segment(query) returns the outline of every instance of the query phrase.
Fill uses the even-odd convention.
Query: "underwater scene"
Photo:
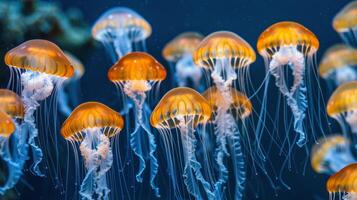
[[[0,140],[0,200],[149,200],[153,199],[186,200],[357,200],[357,0],[227,0],[221,1],[199,0],[0,0]]]

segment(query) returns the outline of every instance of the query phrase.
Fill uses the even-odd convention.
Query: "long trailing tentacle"
[[[72,110],[69,105],[69,100],[68,96],[65,91],[64,87],[60,87],[58,90],[57,94],[58,96],[58,101],[59,105],[58,105],[60,112],[62,112],[65,116],[69,116],[72,111]]]
[[[305,117],[305,112],[307,108],[306,92],[306,88],[303,79],[305,67],[305,61],[304,57],[302,53],[298,51],[296,47],[281,47],[278,52],[273,55],[269,67],[271,73],[275,78],[275,83],[281,92],[287,99],[287,103],[291,109],[294,117],[294,130],[299,134],[299,138],[297,142],[298,147],[302,147],[306,142],[306,135],[303,126],[303,121]],[[283,69],[282,69],[286,64],[293,70],[294,82],[292,86],[289,90],[284,78]]]
[[[111,168],[113,161],[113,154],[110,145],[109,138],[100,132],[100,129],[96,129],[87,133],[86,133],[85,137],[80,146],[80,150],[85,162],[85,166],[87,170],[86,175],[81,185],[80,194],[83,197],[81,198],[90,200],[95,199],[109,199],[108,195],[109,195],[110,190],[107,186],[106,173]]]

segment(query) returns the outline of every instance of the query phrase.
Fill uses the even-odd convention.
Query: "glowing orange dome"
[[[328,180],[326,185],[327,189],[327,191],[332,193],[339,192],[357,192],[357,163],[355,163],[347,166],[342,169],[338,172],[332,175]]]
[[[333,28],[338,32],[345,32],[349,30],[357,27],[357,1],[353,1],[348,4],[334,17],[333,22]]]
[[[256,55],[252,47],[243,39],[239,36],[234,33],[226,31],[218,31],[220,32],[215,32],[207,36],[198,46],[193,54],[193,58],[196,65],[207,68],[213,68],[216,59],[229,59],[229,63],[235,68],[244,67],[248,66],[255,61]]]
[[[193,89],[184,87],[180,87],[171,90],[164,95],[153,111],[151,115],[150,121],[152,126],[156,128],[174,128],[178,126],[181,118],[186,118],[191,117],[193,121],[192,124],[196,125],[200,123],[204,123],[208,121],[212,113],[212,111],[206,99]]]
[[[257,44],[257,48],[260,55],[265,56],[268,52],[272,53],[277,48],[283,46],[299,46],[303,47],[303,51],[305,55],[312,55],[318,50],[319,46],[319,42],[317,38],[314,33],[313,33],[305,27],[295,22],[285,21],[276,23],[269,27],[260,35]]]
[[[70,140],[81,141],[83,138],[86,130],[93,128],[100,128],[105,136],[111,137],[119,133],[122,129],[124,125],[123,119],[121,115],[115,111],[103,104],[96,102],[88,102],[82,104],[77,107],[65,121],[62,126],[61,131],[61,135],[66,139]]]
[[[252,111],[252,105],[250,101],[245,94],[242,93],[233,88],[230,89],[232,99],[233,101],[231,106],[237,111],[238,115],[240,118],[244,118],[250,115]],[[217,87],[214,86],[209,88],[203,93],[203,95],[208,101],[208,102],[213,109],[215,112],[219,106],[219,103],[222,102],[224,97],[221,94],[218,90]]]
[[[333,93],[328,101],[327,106],[327,112],[330,117],[334,117],[335,116],[352,110],[356,110],[357,108],[357,82],[350,82],[342,85],[337,88]]]
[[[162,53],[163,57],[168,61],[175,62],[179,59],[185,54],[192,54],[203,39],[203,37],[201,34],[194,32],[186,32],[179,35],[172,40],[167,44],[165,46]]]
[[[0,137],[4,137],[8,138],[15,130],[16,128],[14,123],[11,117],[5,113],[1,111],[0,112]]]
[[[166,70],[155,58],[148,54],[143,52],[133,52],[124,56],[116,63],[110,68],[108,72],[108,76],[109,80],[113,82],[128,81],[136,80],[157,81],[163,81],[166,77]]]
[[[12,49],[6,53],[5,58],[5,63],[10,67],[14,67],[28,70],[47,74],[61,77],[68,78],[73,76],[74,70],[71,64],[62,51],[58,46],[51,42],[44,40],[29,40]]]
[[[24,105],[20,97],[15,93],[10,90],[4,89],[0,89],[0,111],[2,111],[14,118],[23,118],[24,116]]]

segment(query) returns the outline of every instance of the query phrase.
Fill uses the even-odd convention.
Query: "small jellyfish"
[[[167,156],[170,176],[174,186],[175,195],[178,195],[178,186],[176,176],[177,172],[174,168],[173,163],[174,162],[173,158],[181,160],[180,153],[175,149],[176,155],[172,156],[173,153],[172,144],[178,142],[173,139],[174,130],[172,133],[171,129],[178,130],[180,135],[182,146],[184,164],[183,175],[184,182],[189,193],[195,197],[195,199],[215,199],[214,195],[211,189],[210,183],[206,180],[201,170],[202,166],[196,157],[196,152],[197,140],[195,135],[196,127],[200,124],[205,125],[211,116],[212,112],[211,108],[206,99],[193,89],[183,87],[179,87],[171,90],[164,95],[153,111],[150,119],[151,125],[159,131],[165,142],[165,151]],[[201,187],[205,190],[205,196],[201,192]],[[180,199],[186,199],[181,197],[176,197]]]
[[[327,114],[331,117],[337,120],[342,128],[344,136],[350,138],[353,145],[351,145],[352,149],[352,153],[357,154],[357,148],[356,146],[357,142],[357,82],[355,81],[353,82],[345,83],[337,88],[333,93],[329,99],[327,105]]]
[[[60,87],[57,93],[58,97],[59,109],[67,118],[69,116],[73,109],[73,108],[79,104],[80,84],[80,79],[83,75],[85,71],[84,65],[82,64],[80,60],[70,53],[65,51],[65,55],[68,59],[72,65],[74,69],[74,73],[73,77],[68,80],[64,82],[62,87]]]
[[[108,199],[108,197],[110,190],[107,185],[106,173],[110,170],[113,160],[113,154],[110,145],[110,138],[115,136],[120,133],[124,125],[123,119],[121,115],[105,105],[97,102],[87,102],[80,105],[74,109],[70,116],[66,119],[61,128],[61,135],[76,148],[76,144],[80,142],[79,149],[84,161],[84,165],[86,169],[86,174],[82,182],[79,193],[83,199]]]
[[[179,35],[169,42],[164,48],[162,53],[164,57],[170,64],[171,73],[175,74],[174,78],[180,87],[187,86],[191,85],[198,90],[202,90],[203,85],[202,82],[202,70],[195,65],[193,61],[192,54],[203,38],[201,34],[194,32],[186,32]]]
[[[339,196],[339,200],[356,200],[357,198],[357,164],[353,163],[345,167],[336,173],[331,176],[328,180],[326,184],[326,188],[329,193],[330,198],[328,199],[335,199],[335,196]]]
[[[158,169],[158,164],[155,155],[156,146],[155,138],[151,131],[148,118],[151,112],[149,109],[145,109],[145,101],[147,96],[146,92],[150,91],[155,85],[166,78],[166,70],[157,60],[147,53],[139,52],[133,52],[124,56],[108,70],[108,76],[109,80],[116,84],[134,103],[135,107],[135,129],[130,135],[130,144],[133,151],[138,157],[140,162],[139,166],[139,170],[136,176],[137,182],[142,182],[143,177],[143,173],[146,167],[145,163],[147,158],[150,160],[150,167],[151,171],[150,180],[151,185],[154,190],[156,195],[159,196],[158,188],[154,182]]]
[[[335,31],[339,33],[343,41],[347,44],[355,46],[357,45],[357,1],[353,1],[349,3],[339,11],[333,20],[333,27]]]
[[[94,39],[100,41],[104,46],[107,51],[110,55],[113,62],[114,63],[121,58],[121,57],[134,50],[137,51],[146,51],[146,46],[145,41],[151,34],[151,26],[144,18],[134,11],[128,8],[122,7],[117,7],[109,10],[104,13],[96,22],[93,26],[92,31],[92,35]]]
[[[21,177],[24,166],[29,157],[28,154],[28,146],[27,142],[28,138],[27,130],[26,129],[21,122],[24,117],[24,106],[22,101],[20,97],[15,93],[9,90],[5,89],[0,89],[0,146],[0,156],[5,162],[7,166],[8,176],[6,181],[4,185],[0,186],[0,194],[4,195],[6,191],[14,187],[17,183]]]
[[[214,112],[214,117],[213,122],[217,146],[215,155],[216,155],[215,159],[219,168],[219,177],[214,186],[215,188],[214,195],[215,193],[215,199],[224,199],[223,195],[225,194],[224,187],[228,179],[229,172],[224,162],[225,157],[231,157],[233,165],[233,169],[234,179],[236,180],[235,193],[234,199],[238,200],[243,198],[244,188],[246,176],[244,154],[242,150],[241,133],[235,118],[232,114],[236,114],[239,119],[243,120],[252,113],[252,105],[249,99],[242,93],[233,88],[227,88],[231,95],[227,96],[222,95],[220,91],[215,87],[211,87],[204,92],[203,95],[208,101]]]
[[[259,37],[257,44],[258,53],[265,59],[267,73],[268,73],[275,77],[275,84],[283,95],[285,96],[287,104],[291,109],[294,119],[293,127],[298,136],[297,144],[300,148],[306,144],[307,138],[303,124],[306,113],[307,105],[307,99],[306,94],[307,90],[305,82],[309,83],[310,82],[305,80],[305,71],[308,72],[312,59],[319,47],[319,42],[314,34],[309,30],[300,24],[293,22],[286,21],[276,23],[266,29]],[[266,88],[264,98],[267,98],[267,86]],[[265,110],[265,104],[261,110]],[[265,83],[269,83],[268,78]],[[291,86],[288,82],[292,82]],[[290,75],[291,71],[292,78]]]
[[[325,53],[320,63],[319,68],[319,73],[322,78],[332,81],[336,86],[338,86],[347,82],[356,81],[357,79],[357,69],[356,71],[357,63],[357,49],[355,49],[346,45],[341,44],[337,44],[329,48]]]
[[[39,102],[50,96],[52,92],[57,86],[58,89],[65,80],[73,76],[74,70],[71,64],[59,47],[53,43],[45,40],[29,40],[12,49],[5,54],[5,64],[10,67],[10,69],[20,74],[22,90],[21,92],[22,100],[25,106],[24,122],[28,131],[28,142],[31,147],[33,155],[33,161],[32,172],[37,175],[41,176],[43,175],[38,166],[42,159],[43,155],[42,151],[36,143],[36,141],[38,134],[38,130],[36,127],[34,113],[40,105]]]
[[[330,175],[335,173],[339,171],[346,166],[352,163],[356,162],[353,156],[349,147],[351,145],[349,140],[341,135],[337,134],[336,134],[320,138],[318,142],[313,146],[311,154],[311,165],[315,172],[323,174],[327,174]]]

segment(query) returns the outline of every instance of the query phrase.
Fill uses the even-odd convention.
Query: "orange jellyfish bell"
[[[245,94],[242,93],[238,91],[234,88],[230,88],[231,98],[232,96],[232,102],[231,107],[235,109],[237,112],[238,116],[242,119],[248,117],[252,112],[252,105],[250,101]],[[220,102],[222,102],[226,100],[222,95],[220,91],[217,89],[218,88],[214,86],[209,88],[203,93],[203,95],[208,101],[211,107],[215,111],[217,111],[218,107],[220,107]]]
[[[23,43],[7,52],[5,56],[5,64],[11,67],[28,70],[32,71],[65,78],[69,78],[73,76],[74,72],[73,67],[62,51],[58,46],[51,42],[46,40],[41,40],[37,39],[35,40],[30,40]]]
[[[21,118],[21,120],[24,116],[24,105],[21,99],[17,94],[10,90],[6,89],[0,89],[0,111],[2,111],[14,118]]]
[[[265,56],[273,53],[277,50],[282,46],[298,46],[302,47],[302,52],[306,55],[312,55],[318,50],[319,46],[319,42],[315,34],[302,25],[298,23],[289,21],[279,22],[274,24],[266,29],[259,37],[257,44],[257,49],[260,55]]]
[[[357,110],[357,82],[355,81],[353,82],[346,83],[338,87],[333,93],[328,101],[327,106],[327,114],[331,117],[337,116],[343,113],[353,110]]]
[[[176,128],[179,124],[180,120],[190,118],[193,120],[193,125],[196,125],[200,123],[206,123],[209,119],[212,113],[211,107],[205,98],[200,94],[196,91],[190,88],[183,87],[179,87],[171,90],[164,95],[153,111],[151,115],[150,121],[152,126],[156,128]]]
[[[165,46],[162,53],[163,57],[168,61],[175,62],[179,59],[185,54],[192,54],[200,43],[202,41],[203,37],[200,33],[194,32],[184,32],[176,37],[167,44]]]
[[[10,137],[13,132],[15,131],[15,125],[11,117],[4,112],[2,111],[0,111],[0,137],[4,137],[6,138]]]
[[[327,182],[326,187],[327,187],[327,191],[331,193],[343,192],[347,193],[352,192],[357,192],[357,163],[355,163],[347,166],[342,169],[338,172],[331,176],[330,177]]]
[[[123,119],[121,115],[115,111],[105,105],[101,103],[95,102],[89,102],[81,104],[77,107],[65,121],[62,126],[61,130],[61,134],[64,138],[68,140],[81,141],[83,138],[86,130],[93,128],[98,128],[103,129],[103,134],[109,137],[115,136],[117,134],[121,131],[124,125]]]
[[[124,56],[116,63],[110,68],[108,72],[108,76],[109,80],[113,82],[128,81],[136,80],[155,81],[163,81],[166,77],[166,70],[155,58],[148,54],[143,52],[133,52]]]
[[[232,67],[239,68],[248,66],[256,60],[256,55],[252,47],[243,39],[239,36],[232,32],[226,31],[218,31],[220,32],[215,32],[207,36],[198,46],[193,54],[193,58],[196,65],[207,68],[209,69],[213,67],[217,59],[229,59],[229,63]]]
[[[353,29],[357,27],[357,1],[353,1],[348,4],[334,17],[333,22],[333,27],[338,33],[349,31],[347,30]]]

